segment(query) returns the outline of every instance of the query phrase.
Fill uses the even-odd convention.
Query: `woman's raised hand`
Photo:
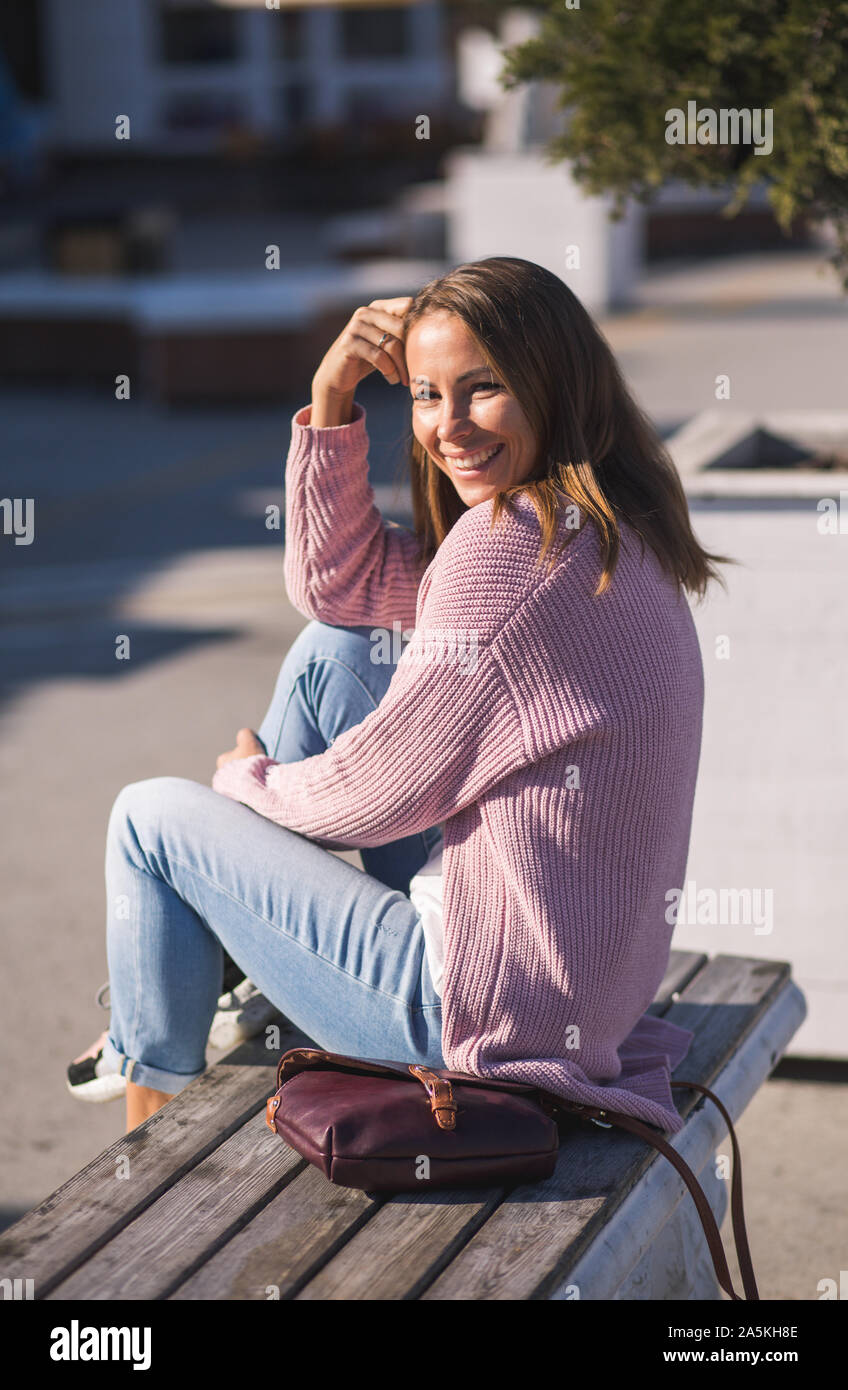
[[[341,333],[328,350],[317,369],[313,381],[313,400],[316,392],[333,397],[351,397],[360,380],[374,370],[379,370],[390,384],[410,385],[404,350],[404,316],[412,302],[412,296],[390,299],[377,299],[356,309]]]

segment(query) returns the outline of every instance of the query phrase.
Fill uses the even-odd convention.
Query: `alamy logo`
[[[699,108],[696,100],[688,100],[686,112],[679,108],[670,108],[665,113],[666,128],[665,139],[668,144],[755,145],[754,154],[758,156],[767,155],[772,152],[773,109],[721,108],[717,111],[712,108]]]
[[[68,1327],[54,1327],[51,1333],[50,1357],[55,1361],[132,1361],[134,1370],[148,1370],[151,1364],[151,1328],[80,1326],[79,1320],[73,1319]]]
[[[467,671],[476,671],[478,659],[478,631],[473,629],[445,628],[422,629],[417,627],[410,642],[403,655],[407,661],[420,661],[430,663],[455,664]]]
[[[0,1293],[3,1301],[10,1300],[34,1300],[34,1280],[30,1278],[10,1278],[6,1277],[0,1279]]]
[[[755,935],[770,934],[773,929],[773,889],[747,888],[699,888],[694,880],[688,880],[684,889],[669,889],[665,895],[666,907],[665,920],[669,925],[753,925]]]
[[[477,667],[479,647],[477,630],[456,628],[426,628],[403,629],[401,623],[395,620],[391,632],[385,628],[373,628],[370,634],[371,646],[370,660],[374,664],[409,662],[416,661],[459,665],[466,671],[475,671]]]
[[[0,498],[0,513],[2,517],[2,530],[4,535],[14,535],[15,545],[30,545],[34,538],[34,498]]]

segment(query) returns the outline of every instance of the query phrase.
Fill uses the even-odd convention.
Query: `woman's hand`
[[[218,756],[216,766],[219,769],[229,761],[242,759],[259,754],[266,755],[266,749],[253,731],[247,728],[242,728],[237,732],[236,748]]]
[[[316,390],[330,397],[351,396],[359,382],[375,369],[381,371],[389,383],[410,385],[404,350],[404,316],[413,301],[411,296],[391,299],[377,299],[356,309],[339,336],[330,347],[318,367],[313,380],[313,398]],[[388,333],[381,347],[379,341]]]

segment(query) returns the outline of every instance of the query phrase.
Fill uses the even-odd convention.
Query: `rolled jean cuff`
[[[116,1048],[109,1036],[103,1048],[103,1063],[110,1071],[125,1076],[128,1081],[173,1095],[178,1093],[204,1073],[205,1067],[200,1071],[189,1074],[181,1074],[160,1069],[127,1057]]]

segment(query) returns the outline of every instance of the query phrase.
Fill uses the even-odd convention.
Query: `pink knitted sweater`
[[[687,1054],[693,1034],[646,1013],[667,966],[671,938],[666,895],[684,884],[701,733],[704,671],[690,607],[628,527],[611,589],[594,597],[601,561],[593,524],[574,534],[562,512],[561,533],[571,539],[549,576],[537,562],[540,525],[525,493],[491,530],[492,503],[486,501],[464,512],[421,574],[412,531],[384,522],[369,484],[366,410],[357,402],[351,424],[312,428],[309,405],[294,414],[286,477],[286,582],[292,602],[304,615],[332,624],[416,628],[379,707],[320,754],[286,765],[261,755],[230,762],[214,774],[213,788],[329,848],[377,846],[444,821],[444,974],[441,1042],[447,1068],[531,1082],[578,1101],[618,1109],[673,1133],[681,1128],[668,1075]]]

